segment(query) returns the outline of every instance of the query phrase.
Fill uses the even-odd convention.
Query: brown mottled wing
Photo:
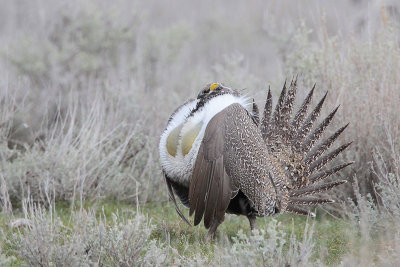
[[[227,173],[254,205],[257,211],[259,216],[269,215],[274,213],[275,203],[277,196],[277,189],[272,182],[271,176],[279,182],[284,175],[274,157],[270,156],[260,130],[252,120],[248,112],[241,105],[236,104],[229,106],[230,110],[225,121],[225,142],[224,163]]]
[[[269,174],[275,175],[273,164],[267,154],[265,144],[262,138],[261,133],[247,111],[240,104],[232,104],[216,115],[208,124],[197,156],[189,189],[190,209],[190,216],[195,212],[194,225],[198,224],[204,215],[205,227],[209,227],[213,221],[222,222],[231,198],[235,196],[239,188],[255,205],[260,215],[264,214],[267,201],[273,206],[276,195]]]
[[[206,228],[209,228],[214,221],[222,222],[227,208],[231,199],[236,195],[238,189],[234,184],[232,180],[227,174],[224,165],[224,158],[223,156],[225,144],[225,122],[227,115],[230,111],[229,107],[216,115],[208,124],[201,144],[199,149],[194,168],[189,190],[190,208],[190,217],[195,211],[194,225],[199,224],[204,214],[204,223]]]

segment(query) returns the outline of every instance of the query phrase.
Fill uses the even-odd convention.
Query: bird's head
[[[236,96],[240,96],[237,90],[227,87],[220,83],[209,83],[200,91],[197,97],[200,101],[204,101],[206,102],[210,99],[217,96],[225,94],[231,94]]]
[[[228,95],[228,94],[236,97],[240,97],[240,93],[236,90],[223,85],[224,84],[218,83],[209,83],[200,91],[197,97],[197,105],[195,109],[191,112],[193,113],[199,110],[207,103],[212,99],[216,98],[216,97],[224,95]]]

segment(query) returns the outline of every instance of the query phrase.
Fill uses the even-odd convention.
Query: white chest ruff
[[[196,158],[207,126],[209,122],[214,116],[227,107],[232,104],[237,103],[246,108],[252,105],[243,97],[234,96],[230,94],[227,94],[215,97],[208,101],[204,106],[189,117],[192,110],[196,107],[198,100],[194,100],[181,107],[173,116],[168,124],[166,129],[161,136],[159,146],[160,159],[162,167],[167,176],[176,182],[188,186],[191,178]],[[177,142],[176,152],[174,156],[169,153],[167,147],[168,138],[172,131],[182,125]],[[192,131],[196,127],[200,127],[197,135],[191,145],[191,149],[187,151],[182,146],[182,138]]]

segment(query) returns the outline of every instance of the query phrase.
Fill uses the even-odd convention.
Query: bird
[[[331,122],[339,107],[334,108],[318,125],[314,125],[319,116],[328,92],[327,91],[314,108],[309,112],[315,88],[315,83],[295,114],[293,110],[297,91],[297,78],[293,78],[290,83],[285,82],[274,109],[271,90],[269,87],[262,118],[260,118],[258,105],[239,90],[230,88],[221,83],[214,82],[208,84],[201,90],[196,98],[187,100],[172,113],[160,138],[159,151],[162,170],[169,196],[179,215],[188,225],[192,225],[177,205],[177,196],[183,205],[189,208],[189,216],[194,216],[194,225],[198,225],[203,219],[204,225],[208,230],[207,239],[214,239],[217,228],[224,220],[226,213],[247,216],[252,231],[257,228],[256,217],[274,216],[285,212],[315,217],[315,213],[308,211],[307,206],[326,203],[333,203],[334,199],[321,197],[317,194],[327,191],[348,181],[343,179],[330,182],[323,182],[327,178],[355,162],[345,162],[329,168],[325,166],[353,143],[346,143],[331,151],[327,151],[349,124],[345,124],[324,140],[320,140],[327,127]]]

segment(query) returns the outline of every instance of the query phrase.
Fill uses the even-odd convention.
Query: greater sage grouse
[[[307,111],[313,95],[314,87],[309,93],[295,115],[291,115],[297,88],[296,81],[292,81],[288,88],[284,85],[274,112],[272,112],[272,97],[269,89],[261,123],[259,119],[257,105],[235,90],[218,83],[209,84],[201,90],[196,99],[188,100],[171,115],[166,128],[160,139],[159,150],[162,167],[170,197],[174,203],[177,211],[183,220],[190,225],[188,221],[177,206],[174,192],[184,205],[190,208],[189,215],[195,213],[194,225],[199,224],[204,216],[204,226],[209,229],[208,237],[214,237],[217,227],[223,222],[225,213],[230,213],[247,216],[252,230],[255,226],[255,216],[268,216],[284,212],[315,216],[314,214],[298,206],[334,202],[330,199],[305,197],[329,190],[346,182],[345,180],[319,184],[322,180],[348,166],[353,162],[338,165],[330,169],[319,170],[351,144],[345,144],[331,152],[323,155],[339,135],[343,132],[347,125],[339,129],[331,136],[315,145],[339,108],[335,108],[313,131],[313,125],[320,113],[326,94],[308,116]]]

